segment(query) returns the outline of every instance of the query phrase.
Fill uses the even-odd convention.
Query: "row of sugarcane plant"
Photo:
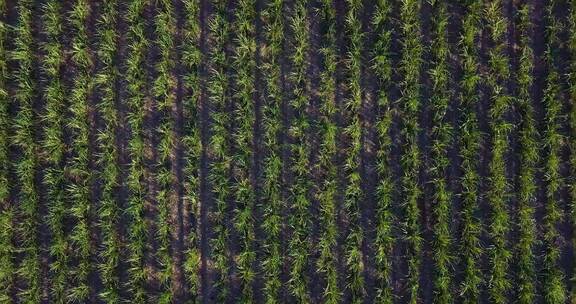
[[[38,236],[39,228],[39,195],[35,179],[37,175],[39,162],[38,155],[39,146],[35,140],[35,130],[37,118],[33,108],[38,89],[33,77],[36,62],[34,53],[36,47],[32,31],[33,1],[20,1],[16,8],[18,15],[17,23],[14,32],[14,49],[9,57],[17,67],[11,74],[14,83],[13,100],[17,111],[11,124],[13,128],[13,135],[10,139],[13,147],[19,152],[14,164],[18,185],[18,203],[14,209],[14,221],[9,224],[17,223],[14,229],[16,247],[14,253],[19,253],[15,268],[16,279],[19,283],[17,293],[17,297],[25,302],[40,302],[42,295],[41,285],[42,279]]]
[[[92,196],[92,183],[95,177],[91,171],[90,164],[91,160],[90,133],[91,127],[89,121],[92,109],[92,101],[94,90],[94,82],[92,78],[94,66],[93,55],[90,48],[88,24],[92,9],[89,2],[84,0],[76,0],[68,16],[68,23],[72,31],[71,54],[73,68],[75,75],[71,85],[69,100],[70,119],[67,125],[70,129],[72,145],[71,144],[72,155],[66,165],[66,169],[69,173],[68,197],[72,200],[70,211],[75,223],[70,234],[72,245],[71,256],[74,260],[71,279],[73,284],[68,298],[81,302],[86,301],[93,296],[89,276],[95,270],[93,261],[94,249],[91,233],[92,227],[91,219],[94,214]]]
[[[52,243],[50,247],[50,254],[53,258],[50,268],[50,277],[53,288],[50,297],[56,303],[65,303],[70,280],[68,278],[70,262],[69,254],[70,242],[65,222],[69,215],[69,201],[66,195],[66,178],[64,174],[64,169],[66,149],[64,135],[65,124],[64,120],[66,93],[62,79],[64,56],[63,57],[64,47],[62,40],[63,34],[63,21],[61,17],[62,7],[58,1],[49,1],[43,8],[43,30],[47,36],[46,41],[42,48],[45,54],[42,60],[42,69],[47,81],[43,94],[45,103],[44,125],[42,147],[45,153],[44,158],[46,165],[44,181],[48,190],[49,203],[47,221],[52,237]]]
[[[209,23],[209,32],[208,39],[209,51],[207,93],[209,97],[210,113],[210,139],[207,147],[210,159],[210,169],[208,178],[212,192],[213,206],[211,210],[210,222],[212,238],[210,243],[211,257],[214,269],[214,293],[213,298],[220,302],[225,301],[230,294],[231,284],[230,276],[232,271],[231,266],[232,253],[229,247],[232,235],[228,224],[228,211],[233,195],[230,175],[233,169],[233,159],[230,132],[233,122],[228,111],[232,105],[230,95],[230,85],[227,73],[231,60],[230,55],[226,49],[231,37],[231,23],[229,19],[227,1],[211,1],[212,14]]]
[[[551,2],[545,7],[546,33],[546,44],[544,54],[544,60],[548,70],[544,88],[543,102],[545,109],[545,123],[543,143],[546,158],[544,168],[545,172],[546,198],[544,205],[543,232],[544,253],[543,260],[543,298],[548,303],[564,303],[566,299],[566,288],[563,275],[559,265],[562,247],[561,238],[558,225],[563,218],[560,193],[564,184],[564,180],[560,171],[561,161],[561,151],[566,139],[561,130],[565,118],[562,113],[564,92],[561,83],[562,76],[560,70],[560,63],[561,33],[564,29],[564,22],[555,16],[562,2]]]
[[[310,237],[311,218],[309,213],[311,204],[310,193],[312,187],[310,173],[310,142],[308,137],[311,127],[309,117],[309,104],[310,84],[307,74],[309,66],[310,41],[308,7],[308,1],[296,0],[293,6],[290,18],[290,25],[293,36],[292,47],[293,51],[290,57],[292,68],[289,78],[292,90],[288,105],[292,114],[288,132],[290,157],[289,166],[291,173],[291,183],[289,189],[288,225],[290,233],[290,238],[288,242],[289,276],[289,289],[292,296],[299,302],[310,302],[309,279],[305,272],[310,263],[310,254],[311,250]]]
[[[463,269],[462,279],[459,288],[459,295],[463,303],[476,303],[480,296],[482,277],[479,260],[483,251],[480,245],[481,224],[477,216],[479,205],[479,187],[480,179],[478,171],[479,167],[479,152],[483,137],[479,129],[479,120],[476,113],[480,99],[480,93],[479,89],[483,79],[479,74],[479,41],[481,34],[481,23],[482,1],[472,1],[465,8],[465,13],[462,23],[462,34],[459,43],[462,66],[462,78],[460,82],[461,93],[459,99],[462,110],[462,122],[460,128],[460,149],[462,174],[461,181],[461,197],[462,201],[461,222],[461,231],[458,257]]]
[[[346,114],[346,125],[344,131],[349,141],[346,151],[346,158],[343,165],[346,178],[346,185],[344,191],[344,207],[347,214],[349,225],[346,237],[345,254],[347,269],[347,284],[351,294],[351,302],[360,304],[366,292],[364,285],[364,258],[362,250],[364,239],[364,233],[360,226],[361,208],[362,201],[365,196],[361,187],[362,144],[363,132],[361,116],[363,95],[361,74],[363,70],[362,59],[362,50],[364,42],[361,19],[365,9],[364,9],[362,1],[352,0],[347,2],[348,6],[345,23],[345,27],[349,45],[348,56],[346,63],[348,86],[348,98],[345,102]]]
[[[571,223],[572,227],[576,227],[576,178],[573,177],[576,176],[576,94],[576,1],[573,0],[569,2],[569,37],[568,48],[571,60],[569,67],[568,79],[569,83],[569,98],[571,106],[570,111],[570,129],[572,133],[570,140],[571,143],[569,147],[571,152],[570,164],[572,168],[572,176],[570,194],[571,194],[570,213],[569,223]],[[569,279],[571,280],[570,289],[570,296],[575,299],[576,295],[576,271],[573,271],[573,276]],[[576,237],[573,237],[572,242],[572,248],[576,248]]]
[[[488,290],[491,300],[495,303],[503,303],[507,302],[511,285],[508,270],[508,266],[512,257],[510,247],[507,241],[510,230],[508,210],[512,196],[510,183],[507,177],[508,166],[506,160],[510,153],[510,138],[514,125],[508,120],[512,106],[512,98],[508,88],[511,75],[510,64],[507,53],[507,42],[508,20],[503,15],[503,8],[504,4],[500,1],[494,1],[487,4],[485,8],[485,18],[487,26],[488,35],[492,45],[488,52],[488,72],[486,78],[486,83],[489,89],[490,111],[489,109],[490,127],[492,135],[491,156],[489,167],[489,180],[490,188],[487,194],[490,210],[490,221],[488,231],[491,246],[488,252],[490,263]]]
[[[432,81],[431,102],[433,122],[431,148],[433,163],[429,169],[434,187],[433,209],[434,221],[434,238],[433,242],[434,254],[433,258],[435,271],[434,278],[435,302],[440,303],[452,303],[453,299],[452,292],[453,282],[452,265],[454,259],[452,233],[451,227],[453,195],[450,189],[447,176],[450,163],[448,156],[449,148],[454,144],[453,127],[448,119],[448,115],[451,111],[450,106],[453,92],[450,88],[450,76],[449,61],[450,47],[448,43],[448,8],[446,2],[438,1],[433,3],[433,43],[431,47],[431,52],[434,59],[429,73]]]
[[[127,204],[126,213],[129,223],[127,239],[128,243],[128,276],[127,289],[131,293],[133,301],[137,303],[144,303],[148,300],[147,291],[147,281],[148,277],[145,266],[145,260],[147,252],[147,234],[148,226],[145,220],[146,189],[144,183],[145,140],[144,129],[145,111],[144,104],[148,97],[147,72],[145,64],[146,53],[149,43],[144,33],[145,25],[144,13],[149,4],[148,0],[132,1],[127,7],[125,15],[127,26],[129,30],[126,36],[127,43],[125,75],[127,86],[126,90],[128,115],[127,122],[131,132],[127,148],[130,160],[126,184],[130,194]]]
[[[391,87],[392,73],[391,52],[390,48],[392,32],[390,28],[392,22],[391,18],[392,6],[391,0],[380,0],[376,2],[372,25],[377,35],[372,52],[373,64],[371,68],[381,89],[377,98],[377,114],[376,129],[378,144],[376,155],[376,167],[379,179],[377,187],[377,218],[377,228],[375,244],[375,256],[378,273],[377,284],[376,302],[384,304],[393,303],[392,284],[391,278],[392,272],[392,249],[394,245],[394,240],[392,233],[393,218],[391,209],[393,196],[395,187],[393,182],[390,158],[392,143],[390,135],[390,130],[392,123],[392,104],[387,88]]]
[[[262,205],[262,214],[264,219],[261,225],[261,229],[266,232],[263,249],[264,257],[261,263],[261,270],[264,277],[264,283],[263,287],[265,303],[270,304],[279,302],[282,285],[280,278],[284,261],[281,241],[282,231],[282,210],[285,206],[285,196],[282,190],[282,185],[284,168],[282,161],[283,147],[285,143],[281,138],[283,125],[282,106],[285,99],[283,84],[285,78],[282,73],[281,62],[285,40],[284,32],[286,27],[283,15],[286,3],[282,0],[273,0],[262,10],[263,36],[266,46],[260,49],[262,61],[262,76],[265,80],[265,88],[262,94],[262,118],[263,139],[262,144],[266,152],[262,164],[262,194],[264,198]]]
[[[152,93],[155,103],[155,109],[161,116],[160,123],[157,130],[158,141],[158,151],[155,180],[158,186],[158,190],[156,199],[157,205],[156,231],[155,236],[159,247],[155,253],[159,267],[157,277],[160,287],[160,293],[157,300],[160,303],[170,303],[174,301],[172,289],[172,278],[175,266],[171,250],[172,231],[177,234],[179,229],[176,224],[171,218],[171,212],[177,201],[176,177],[172,165],[175,160],[175,148],[178,144],[174,134],[175,130],[174,111],[176,101],[176,84],[174,54],[176,27],[176,19],[172,2],[167,0],[155,2],[157,13],[154,18],[154,32],[156,36],[154,43],[158,49],[159,57],[155,65],[155,76],[152,86]]]
[[[414,304],[418,302],[420,289],[419,279],[420,275],[422,247],[423,242],[420,224],[420,210],[418,205],[422,191],[420,187],[419,178],[422,163],[421,158],[422,154],[419,148],[418,137],[420,130],[418,121],[421,108],[421,88],[420,81],[423,49],[419,13],[422,4],[420,0],[407,0],[402,3],[400,10],[400,15],[403,52],[399,68],[403,78],[400,85],[402,94],[401,99],[401,112],[404,118],[402,122],[403,152],[401,159],[403,171],[402,182],[402,202],[404,217],[402,224],[405,232],[406,256],[408,267],[408,272],[406,280],[406,286],[409,302]]]
[[[202,150],[200,115],[200,100],[201,96],[200,67],[202,60],[202,54],[200,48],[201,31],[200,24],[200,5],[198,0],[184,0],[183,4],[185,11],[184,27],[182,33],[182,50],[181,63],[186,69],[183,82],[186,94],[183,101],[184,134],[182,136],[182,142],[184,154],[184,204],[187,205],[183,209],[188,211],[190,218],[188,222],[187,240],[185,246],[184,269],[190,297],[194,303],[199,302],[199,291],[201,287],[200,278],[201,252],[199,251],[200,241],[200,165]]]
[[[336,99],[336,71],[339,60],[336,45],[336,10],[333,2],[329,0],[324,0],[320,12],[321,19],[325,29],[323,36],[323,44],[320,51],[323,57],[323,70],[320,76],[321,80],[320,95],[321,104],[320,108],[321,118],[320,126],[321,130],[321,140],[318,164],[322,173],[322,182],[318,185],[317,197],[320,204],[320,214],[323,232],[317,245],[319,253],[317,268],[323,275],[326,285],[323,295],[325,303],[339,303],[342,297],[342,293],[339,288],[338,280],[339,274],[337,270],[337,258],[335,254],[339,232],[336,220],[337,216],[338,170],[336,163],[338,148],[337,139],[341,129],[336,122],[337,116],[340,109]]]
[[[102,238],[101,242],[102,248],[98,251],[100,263],[98,268],[104,287],[99,296],[108,303],[116,303],[120,301],[120,292],[123,288],[120,284],[120,263],[123,256],[123,244],[120,238],[119,230],[121,218],[121,208],[117,195],[120,184],[119,148],[116,135],[120,126],[120,119],[117,107],[117,98],[116,91],[119,74],[116,58],[118,52],[117,45],[119,37],[116,28],[118,21],[118,1],[110,0],[103,3],[101,14],[97,23],[99,30],[96,34],[98,39],[96,54],[99,68],[94,77],[95,89],[99,94],[99,99],[97,106],[101,119],[105,122],[102,131],[98,133],[96,140],[99,147],[98,163],[100,168],[99,178],[102,182],[98,214],[98,225]]]
[[[8,28],[6,24],[7,12],[7,4],[5,0],[0,0],[0,287],[0,301],[5,302],[9,302],[11,298],[11,291],[13,287],[12,273],[14,272],[14,267],[12,257],[14,251],[12,239],[13,235],[13,226],[14,210],[10,198],[9,170],[10,166],[8,145],[10,125],[10,118],[8,114],[8,110],[10,101],[7,89],[8,75],[7,67],[8,63],[8,52],[5,45],[8,41]]]
[[[255,105],[256,87],[255,77],[256,73],[256,2],[252,0],[242,0],[236,4],[233,28],[234,39],[232,61],[233,77],[233,94],[234,106],[232,110],[234,121],[233,139],[234,145],[233,185],[234,197],[236,201],[236,208],[234,216],[234,227],[238,234],[240,252],[235,259],[237,264],[241,293],[240,299],[235,299],[240,303],[253,303],[254,299],[253,287],[255,275],[256,252],[254,247],[255,243],[255,225],[254,212],[256,207],[255,178],[253,177],[255,161],[254,153],[255,147],[254,132],[256,120],[256,109]]]
[[[540,161],[540,151],[538,146],[539,136],[536,123],[531,91],[533,86],[534,54],[531,45],[533,29],[530,20],[531,14],[534,8],[530,2],[524,2],[518,8],[518,29],[520,38],[519,45],[519,66],[517,74],[517,98],[516,103],[520,112],[519,134],[520,156],[520,166],[518,204],[518,241],[515,247],[518,263],[518,302],[523,304],[534,303],[536,292],[535,252],[536,236],[535,221],[534,217],[537,198],[536,174]]]

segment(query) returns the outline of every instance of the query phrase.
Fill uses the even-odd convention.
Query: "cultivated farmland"
[[[37,0],[0,0],[0,303],[521,303],[576,304],[576,0]]]

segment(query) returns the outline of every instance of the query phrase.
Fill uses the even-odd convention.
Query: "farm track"
[[[384,0],[180,0],[16,1],[0,0],[0,247],[0,302],[13,303],[120,303],[509,303],[512,297],[520,303],[570,303],[575,300],[576,112],[576,43],[576,5],[573,1],[509,0],[473,0],[466,3]]]

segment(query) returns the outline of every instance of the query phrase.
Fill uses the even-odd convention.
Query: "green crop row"
[[[213,13],[209,23],[210,35],[209,41],[210,49],[209,69],[210,73],[207,85],[211,109],[211,136],[209,144],[209,151],[212,162],[209,175],[215,206],[211,215],[214,237],[211,241],[211,248],[215,274],[215,285],[218,293],[216,299],[221,302],[227,298],[231,284],[229,274],[230,270],[229,261],[231,259],[228,247],[230,236],[230,232],[226,223],[227,207],[230,203],[233,195],[230,176],[233,168],[233,161],[230,132],[232,124],[232,119],[227,111],[231,105],[230,86],[227,74],[227,68],[230,63],[230,55],[225,51],[231,34],[231,25],[228,19],[226,1],[214,1],[212,5]]]
[[[264,250],[265,254],[261,263],[264,276],[264,299],[267,304],[278,303],[280,291],[282,284],[280,278],[283,262],[281,244],[282,220],[281,213],[285,203],[285,199],[281,189],[283,178],[282,151],[284,143],[280,141],[282,129],[282,106],[284,99],[282,83],[283,79],[280,62],[285,39],[284,35],[285,27],[283,15],[284,1],[280,0],[270,1],[262,13],[264,37],[266,47],[262,47],[261,52],[263,61],[262,74],[266,84],[266,96],[263,100],[262,120],[263,138],[263,146],[265,147],[266,155],[263,161],[263,174],[262,191],[264,196],[263,211],[264,220],[261,226],[266,233]]]
[[[105,289],[100,295],[105,302],[116,303],[120,301],[120,292],[121,288],[119,280],[119,267],[123,249],[123,245],[118,232],[121,210],[115,195],[119,188],[119,181],[120,169],[118,163],[119,154],[116,137],[119,126],[119,117],[116,105],[117,98],[116,93],[116,84],[119,76],[118,68],[115,62],[115,57],[117,53],[118,34],[116,29],[118,14],[118,6],[117,1],[112,0],[103,2],[102,12],[98,21],[98,42],[97,55],[100,61],[100,68],[95,75],[96,89],[101,94],[97,106],[101,116],[106,122],[104,130],[98,133],[97,140],[100,150],[98,157],[98,162],[102,168],[99,177],[102,182],[100,204],[98,212],[100,218],[98,223],[102,236],[103,250],[98,253],[102,262],[98,265]]]
[[[448,64],[450,49],[447,39],[448,15],[446,2],[434,2],[433,8],[434,42],[431,46],[433,57],[433,66],[429,72],[432,82],[431,104],[433,109],[432,150],[433,164],[430,170],[435,190],[433,213],[435,217],[434,232],[434,257],[436,271],[434,279],[436,302],[445,304],[453,302],[452,289],[452,263],[454,259],[451,227],[453,195],[449,188],[447,177],[447,172],[450,161],[448,157],[448,150],[454,142],[453,127],[447,119],[450,103],[453,93],[450,87],[450,72]]]
[[[144,219],[146,190],[144,182],[144,167],[145,151],[144,136],[145,102],[148,97],[147,74],[145,67],[146,52],[149,43],[145,35],[144,12],[149,4],[148,0],[132,1],[128,6],[125,14],[126,22],[129,30],[126,36],[127,44],[126,67],[125,76],[127,84],[127,107],[129,111],[127,120],[131,133],[128,144],[128,151],[130,158],[127,181],[127,187],[130,193],[126,213],[129,220],[128,235],[128,260],[129,264],[127,288],[131,294],[134,303],[145,303],[148,299],[146,282],[148,278],[145,268],[145,257],[147,245],[147,235],[148,225]]]
[[[364,240],[363,231],[360,227],[360,205],[364,196],[361,186],[361,178],[360,174],[362,143],[362,123],[360,116],[363,95],[361,79],[362,67],[362,47],[364,42],[361,21],[361,16],[363,9],[362,1],[352,0],[347,2],[348,6],[345,23],[350,46],[346,63],[349,95],[345,105],[348,114],[347,123],[344,131],[349,139],[344,165],[347,182],[344,192],[345,196],[344,203],[349,223],[349,232],[346,238],[346,262],[348,269],[348,287],[352,295],[352,303],[360,303],[365,294],[364,279],[364,265],[362,247]]]
[[[336,102],[336,69],[339,58],[336,52],[336,11],[332,1],[324,0],[320,12],[322,23],[326,25],[326,29],[323,38],[324,43],[320,51],[324,58],[324,69],[320,76],[321,80],[320,95],[322,104],[320,108],[321,118],[321,137],[319,166],[322,173],[322,182],[318,187],[317,198],[320,203],[322,230],[322,235],[318,243],[319,259],[317,263],[319,271],[325,276],[326,286],[323,295],[326,303],[339,303],[341,298],[341,292],[338,285],[338,273],[336,269],[337,258],[335,254],[338,234],[338,227],[336,221],[336,200],[338,181],[337,177],[338,169],[334,162],[337,154],[337,137],[340,129],[335,121],[339,108]]]
[[[185,157],[184,173],[185,177],[184,181],[185,197],[184,201],[186,205],[183,209],[189,211],[191,218],[189,222],[190,230],[185,242],[186,250],[184,269],[192,301],[197,304],[200,287],[200,276],[201,254],[199,250],[200,234],[200,202],[199,198],[200,190],[200,160],[203,147],[200,136],[200,107],[201,87],[199,69],[202,58],[202,54],[199,47],[201,30],[200,25],[200,6],[198,1],[192,0],[184,0],[185,17],[182,43],[183,47],[181,60],[183,65],[187,68],[187,72],[184,76],[184,84],[187,94],[183,102],[184,133],[182,140]]]
[[[14,209],[9,197],[11,188],[8,175],[10,164],[8,153],[8,146],[10,123],[10,118],[8,114],[8,109],[10,101],[7,89],[7,84],[9,76],[7,70],[7,55],[6,44],[8,36],[8,29],[6,23],[6,19],[7,5],[5,0],[0,0],[0,287],[0,302],[11,303],[10,292],[13,287],[12,275],[14,271],[14,264],[12,259],[12,255],[15,249],[12,241],[14,231],[12,223],[14,218]]]
[[[291,169],[293,182],[289,187],[290,195],[290,205],[288,223],[292,234],[288,246],[290,264],[289,277],[289,290],[298,302],[310,302],[310,295],[308,285],[309,279],[306,275],[306,270],[310,260],[309,254],[310,250],[309,234],[311,225],[309,211],[311,204],[309,194],[312,187],[309,174],[310,163],[309,159],[310,155],[308,134],[310,129],[310,121],[307,116],[308,112],[310,85],[307,75],[309,63],[308,58],[310,47],[309,24],[307,5],[309,1],[299,0],[294,3],[293,13],[290,17],[290,24],[293,34],[293,49],[290,57],[293,68],[289,77],[293,90],[289,105],[293,116],[290,123],[288,134],[290,141],[290,157],[289,164]]]
[[[256,117],[254,101],[255,93],[256,50],[255,27],[256,16],[254,0],[243,0],[238,2],[235,12],[235,18],[233,26],[235,40],[232,67],[234,71],[234,89],[233,96],[235,106],[233,110],[235,119],[234,124],[235,129],[233,135],[235,146],[234,169],[233,175],[234,183],[234,196],[237,203],[234,218],[234,224],[240,240],[240,251],[236,260],[238,265],[238,276],[241,282],[242,296],[238,300],[242,303],[250,303],[254,302],[253,285],[255,274],[254,266],[256,259],[256,253],[254,249],[255,237],[255,231],[254,214],[256,195],[254,191],[254,186],[251,180],[253,171],[252,166],[254,162],[254,130]]]
[[[421,168],[421,153],[418,146],[418,135],[420,131],[418,121],[421,105],[420,82],[423,48],[421,41],[420,23],[419,13],[421,6],[421,0],[409,0],[403,2],[400,10],[402,34],[402,43],[404,51],[401,58],[400,69],[403,79],[401,83],[402,97],[401,95],[402,113],[406,117],[403,121],[402,132],[404,143],[404,150],[401,161],[403,169],[402,185],[403,189],[403,205],[405,214],[404,225],[407,248],[408,269],[407,286],[410,303],[414,304],[418,302],[419,294],[419,280],[421,263],[422,241],[420,222],[420,211],[418,205],[422,190],[419,185],[419,175]]]
[[[519,201],[518,220],[519,240],[516,246],[517,257],[519,266],[518,273],[518,303],[534,303],[536,291],[535,280],[535,260],[534,247],[536,242],[534,212],[537,188],[536,181],[536,171],[540,161],[540,155],[538,145],[539,136],[534,116],[534,109],[532,103],[531,91],[533,84],[534,54],[530,45],[532,29],[530,18],[533,8],[530,3],[523,3],[518,10],[520,41],[520,55],[518,75],[518,94],[517,103],[522,115],[522,119],[519,128],[521,152],[520,157],[520,174],[519,178],[520,188],[518,197]]]
[[[485,15],[490,39],[493,45],[488,52],[488,66],[489,70],[486,77],[486,82],[489,87],[491,104],[490,113],[490,126],[493,138],[492,149],[492,156],[489,167],[490,175],[489,179],[490,187],[487,196],[491,210],[491,220],[488,231],[491,239],[491,247],[489,253],[491,267],[488,288],[491,300],[495,303],[507,303],[511,286],[508,268],[512,255],[507,241],[510,228],[508,211],[507,207],[510,203],[512,197],[510,184],[506,176],[507,169],[506,159],[510,152],[509,138],[514,126],[508,121],[506,116],[510,112],[513,100],[506,86],[511,75],[510,64],[507,54],[507,48],[506,33],[508,29],[508,20],[504,17],[502,12],[504,4],[500,1],[494,1],[489,3],[485,9]]]
[[[17,278],[23,281],[24,285],[18,292],[18,297],[25,302],[41,302],[41,283],[42,279],[40,267],[38,234],[39,228],[39,196],[35,182],[35,178],[38,171],[38,146],[35,140],[34,128],[36,115],[33,108],[37,90],[33,77],[35,60],[34,51],[35,46],[32,31],[32,1],[22,1],[17,4],[18,21],[15,29],[14,48],[10,57],[17,66],[16,70],[11,74],[15,85],[13,101],[18,109],[14,119],[11,123],[14,127],[14,132],[11,142],[20,153],[14,167],[18,181],[19,189],[18,197],[19,201],[15,213],[18,222],[15,228],[17,251],[21,253],[21,259],[17,260],[16,271]]]
[[[480,180],[478,172],[479,163],[478,159],[480,146],[483,140],[483,135],[479,132],[478,119],[476,113],[477,105],[479,101],[479,87],[483,81],[479,71],[479,62],[478,43],[481,33],[481,25],[482,1],[474,1],[467,5],[463,23],[462,35],[459,43],[462,60],[462,79],[460,83],[461,91],[459,98],[463,112],[463,121],[460,129],[461,137],[460,141],[463,175],[461,179],[462,189],[462,229],[460,249],[461,254],[460,258],[464,271],[459,293],[463,303],[476,303],[480,296],[480,287],[483,281],[479,263],[479,259],[483,251],[480,246],[479,239],[481,231],[481,223],[477,217],[479,196],[478,189]]]
[[[71,244],[64,225],[64,221],[69,215],[68,206],[69,202],[66,198],[66,178],[64,174],[64,155],[66,147],[64,141],[64,121],[63,116],[65,108],[66,93],[61,78],[64,58],[63,54],[64,48],[62,43],[63,27],[61,16],[61,4],[57,1],[50,1],[43,8],[43,30],[47,36],[47,41],[42,47],[45,53],[42,64],[43,71],[48,79],[44,92],[44,98],[46,102],[46,109],[43,119],[45,123],[43,132],[44,136],[42,147],[45,153],[45,160],[48,166],[45,172],[44,181],[48,189],[48,196],[50,200],[48,219],[48,223],[53,238],[53,242],[50,247],[50,253],[54,257],[54,261],[50,266],[52,285],[52,299],[57,303],[66,303],[66,295],[69,285],[69,260],[68,251]]]
[[[392,235],[393,218],[391,210],[394,187],[391,174],[389,157],[392,144],[390,136],[390,130],[392,119],[391,102],[386,89],[391,86],[392,67],[390,55],[391,32],[390,28],[392,5],[388,0],[379,0],[376,4],[372,24],[374,31],[378,34],[372,52],[373,64],[372,69],[381,87],[377,102],[378,108],[378,118],[376,124],[376,129],[379,143],[379,147],[376,153],[377,163],[376,163],[379,180],[377,187],[377,213],[376,252],[375,256],[378,276],[377,294],[376,303],[393,304],[392,283],[391,279],[392,269],[392,249],[395,241]]]
[[[548,4],[545,12],[547,21],[545,59],[548,69],[544,91],[543,101],[546,108],[545,119],[546,125],[544,133],[543,150],[547,152],[545,163],[546,200],[545,205],[545,214],[543,222],[543,239],[545,247],[543,267],[544,282],[543,287],[544,298],[547,303],[564,303],[566,299],[566,288],[563,275],[559,267],[559,261],[561,252],[560,243],[560,236],[557,225],[562,218],[562,210],[560,206],[560,192],[564,182],[560,170],[560,153],[565,140],[564,136],[560,131],[563,118],[561,114],[562,108],[562,88],[560,84],[561,77],[558,66],[559,48],[561,42],[560,33],[564,28],[564,24],[555,17],[556,7],[561,3],[554,2]]]

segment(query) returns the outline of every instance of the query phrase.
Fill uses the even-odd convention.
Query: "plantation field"
[[[0,0],[0,303],[521,303],[576,304],[576,0]]]

